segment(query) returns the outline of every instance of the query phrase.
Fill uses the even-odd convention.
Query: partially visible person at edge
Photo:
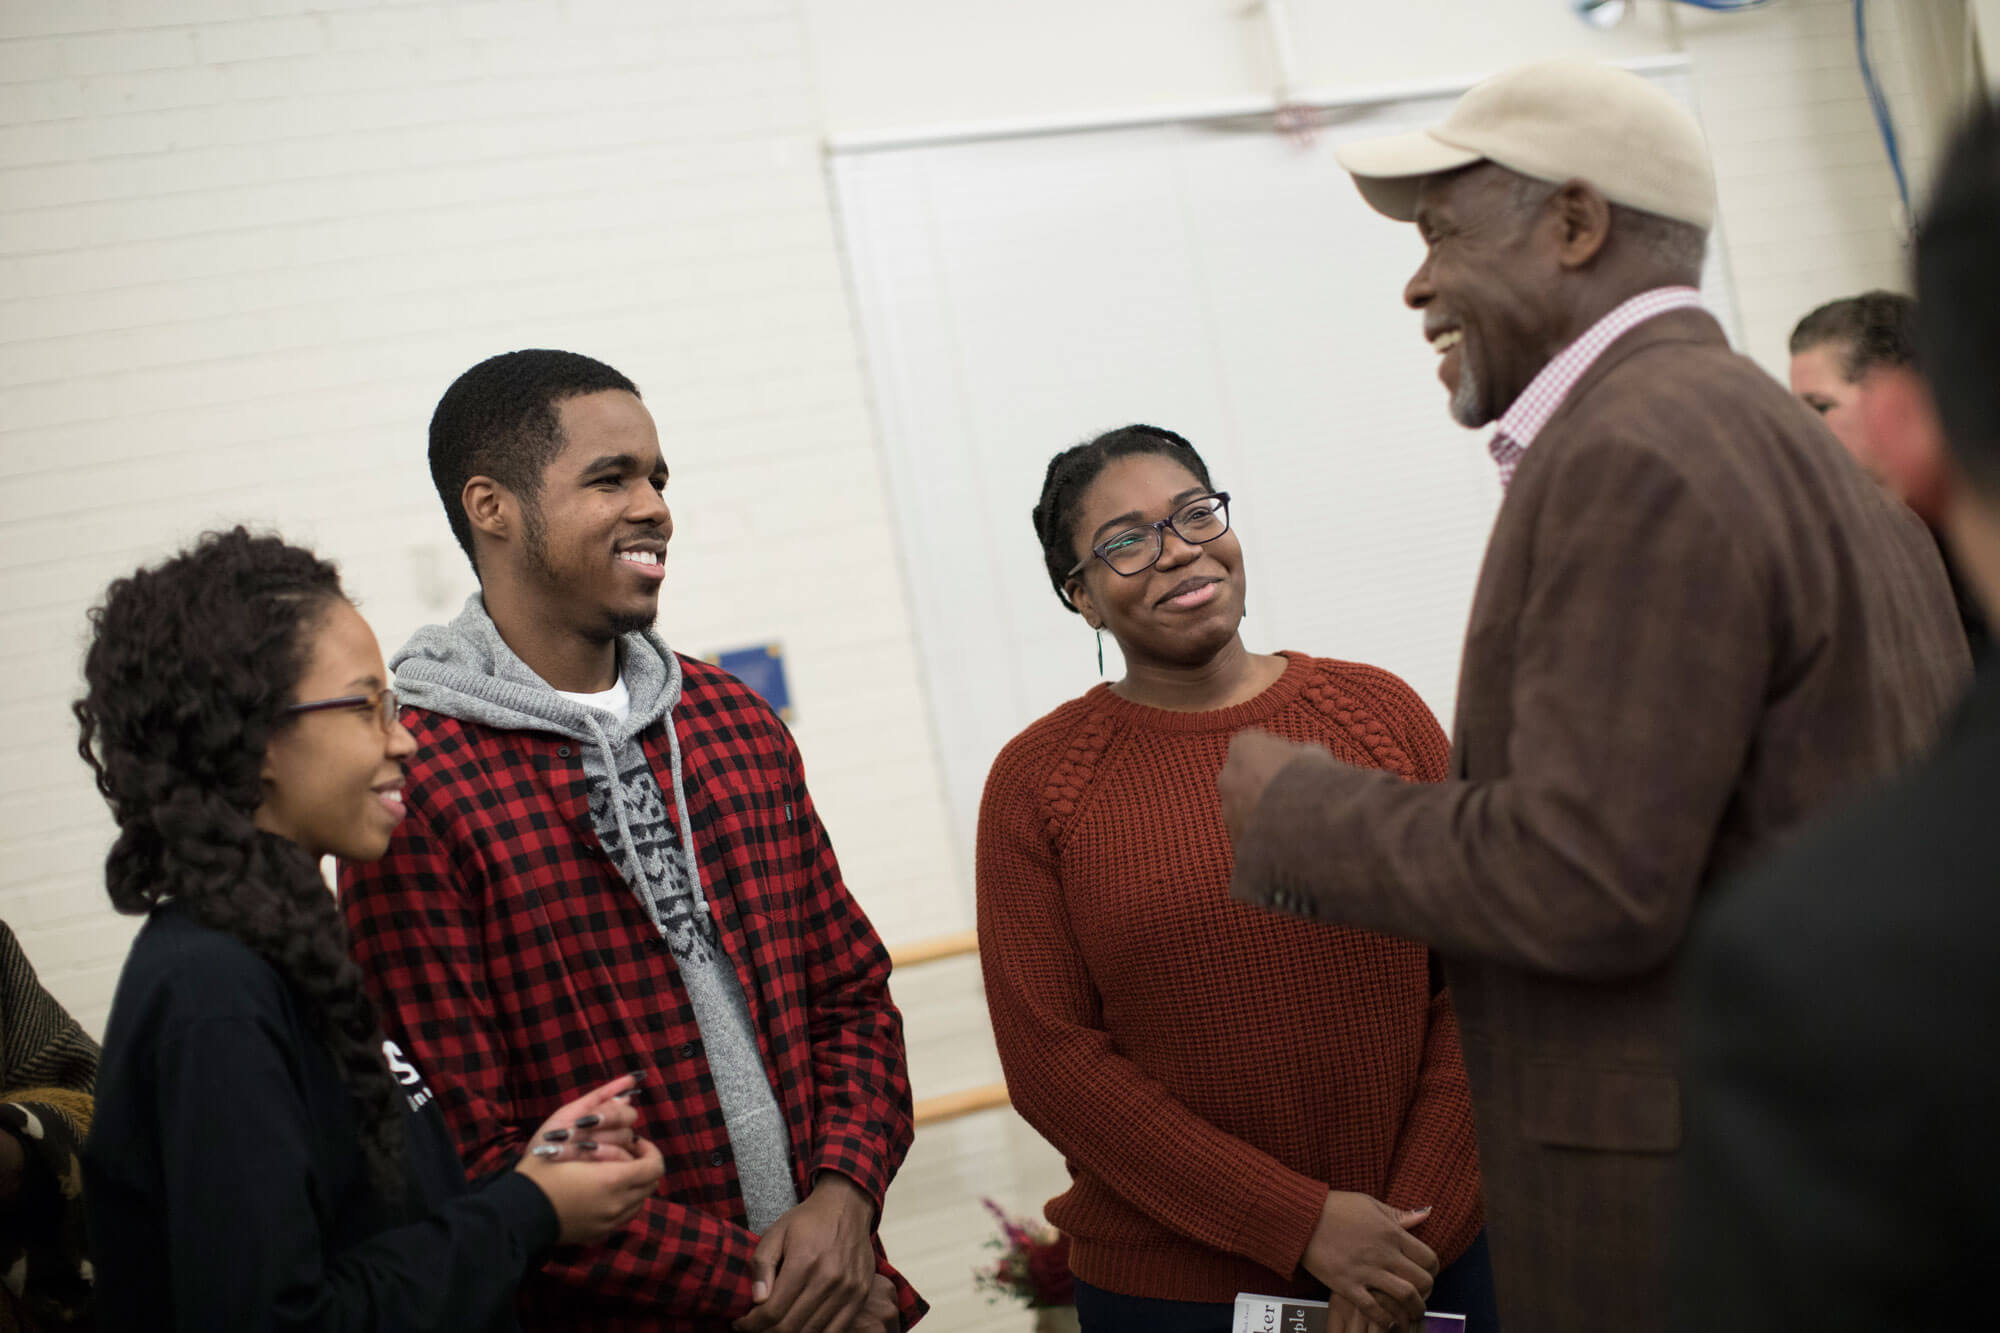
[[[1426,1308],[1474,1315],[1474,1331],[1494,1326],[1471,1110],[1452,1007],[1419,944],[1288,919],[1229,899],[1230,851],[1213,791],[1232,734],[1258,725],[1411,783],[1442,778],[1448,745],[1431,713],[1404,682],[1380,668],[1295,654],[1250,655],[1240,638],[1247,575],[1228,505],[1193,446],[1169,430],[1132,425],[1060,453],[1051,463],[1033,516],[1050,580],[1063,604],[1117,643],[1127,671],[1036,721],[1002,750],[987,781],[977,829],[977,920],[988,1004],[1013,1104],[1068,1160],[1074,1186],[1048,1205],[1048,1219],[1069,1236],[1079,1315],[1086,1333],[1227,1333],[1236,1293],[1331,1295],[1335,1330],[1415,1327]]]
[[[1791,1328],[1857,1333],[1886,1329],[1992,1327],[1989,1275],[2000,1249],[2000,1071],[1991,1057],[1999,1021],[2000,827],[1993,818],[1993,794],[2000,789],[2000,669],[1989,659],[1939,747],[1907,778],[1840,811],[1723,893],[1695,928],[1685,989],[1687,1133],[1673,1271],[1673,1327],[1686,1333]],[[1880,442],[1918,469],[1939,496],[1946,537],[1987,610],[2000,612],[2000,248],[2000,110],[1980,109],[1943,154],[1934,194],[1915,235],[1916,333],[1929,388]],[[1926,418],[1933,393],[1943,436]]]
[[[1391,218],[1415,223],[1426,251],[1404,294],[1436,351],[1455,420],[1485,427],[1505,493],[1483,562],[1464,644],[1450,781],[1422,787],[1393,781],[1325,750],[1250,731],[1235,740],[1220,790],[1236,851],[1233,891],[1246,900],[1424,942],[1442,954],[1466,1039],[1501,1316],[1510,1327],[1544,1333],[1648,1332],[1664,1327],[1666,1250],[1681,1129],[1675,985],[1690,912],[1721,877],[1769,851],[1813,813],[1904,766],[1930,742],[1967,676],[1967,653],[1935,546],[1915,516],[1849,462],[1782,387],[1730,347],[1696,291],[1715,199],[1701,131],[1680,104],[1636,74],[1578,61],[1511,69],[1468,92],[1437,128],[1337,149],[1368,203]]]
[[[0,921],[0,1331],[89,1328],[91,1285],[85,1242],[78,1154],[90,1125],[99,1047],[42,985],[10,928]]]
[[[399,723],[374,635],[343,594],[335,569],[306,551],[238,528],[113,584],[92,618],[79,746],[119,827],[105,867],[113,906],[146,917],[119,979],[107,1027],[95,1120],[83,1153],[86,1208],[101,1330],[500,1330],[516,1328],[510,1301],[522,1276],[561,1246],[595,1244],[633,1217],[662,1175],[660,1151],[636,1137],[626,1077],[562,1107],[534,1135],[544,1154],[512,1155],[470,1188],[421,1070],[379,1030],[318,863],[329,854],[364,862],[381,854],[404,811],[397,793],[414,744]]]
[[[387,1026],[432,1072],[464,1157],[481,1171],[517,1156],[532,1125],[527,1110],[550,1090],[628,1070],[642,1071],[671,1145],[666,1187],[607,1248],[547,1267],[522,1289],[523,1322],[537,1329],[867,1333],[912,1325],[926,1307],[883,1258],[875,1230],[883,1197],[912,1139],[912,1112],[900,1016],[888,997],[888,955],[845,885],[789,731],[760,696],[723,671],[673,652],[653,629],[673,525],[657,429],[631,381],[607,365],[569,352],[530,349],[496,356],[466,371],[441,398],[430,425],[430,467],[449,522],[481,583],[452,623],[420,629],[393,660],[407,722],[424,749],[409,765],[406,819],[380,863],[341,866],[342,898],[364,972],[388,1011]]]
[[[1911,367],[1915,361],[1915,300],[1900,293],[1876,290],[1822,304],[1800,320],[1789,337],[1789,379],[1792,393],[1822,418],[1830,431],[1855,460],[1882,484],[1892,480],[1870,438],[1860,403],[1863,386],[1873,370]]]
[[[1912,507],[1936,536],[1975,664],[1985,659],[1991,639],[1987,618],[1942,538],[1943,502],[1935,468],[1926,465],[1943,452],[1920,372],[1915,335],[1915,300],[1903,294],[1880,290],[1823,304],[1801,320],[1790,337],[1790,381],[1794,394],[1821,416],[1840,443],[1873,476]],[[1902,426],[1905,422],[1932,437],[1920,441]],[[1899,410],[1912,398],[1918,399],[1914,417]]]

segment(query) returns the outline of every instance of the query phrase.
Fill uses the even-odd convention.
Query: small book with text
[[[1328,1304],[1304,1299],[1239,1293],[1235,1301],[1233,1333],[1325,1333],[1328,1328]],[[1427,1313],[1421,1327],[1421,1333],[1463,1333],[1466,1321],[1463,1315]]]

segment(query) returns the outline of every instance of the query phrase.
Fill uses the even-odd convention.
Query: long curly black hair
[[[308,663],[315,629],[343,593],[335,566],[273,536],[256,536],[240,527],[204,536],[193,548],[111,584],[103,603],[89,613],[93,633],[84,668],[87,691],[72,707],[81,729],[79,748],[119,828],[106,862],[108,896],[117,911],[138,915],[171,901],[204,924],[235,938],[268,962],[295,990],[308,1021],[332,1054],[355,1104],[371,1183],[387,1200],[401,1197],[403,1140],[399,1092],[384,1060],[382,1031],[348,950],[348,933],[313,856],[294,842],[256,828],[253,815],[263,800],[262,760]]]

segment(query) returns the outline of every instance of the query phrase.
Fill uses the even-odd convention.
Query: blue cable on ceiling
[[[1898,197],[1906,220],[1912,217],[1907,179],[1889,106],[1875,73],[1868,46],[1866,14],[1866,0],[1854,0],[1855,39],[1860,69],[1871,107],[1893,175]]]
[[[1599,28],[1609,28],[1622,21],[1628,11],[1630,0],[1571,0],[1572,7],[1581,19]],[[1725,13],[1748,11],[1768,6],[1773,0],[1677,0],[1678,3],[1712,12]]]
[[[1875,72],[1868,45],[1866,0],[1854,0],[1853,11],[1857,57],[1871,109],[1893,176],[1898,198],[1906,220],[1913,218],[1907,178],[1889,105]],[[1580,17],[1591,19],[1594,11],[1611,14],[1610,20],[1595,19],[1599,26],[1608,26],[1624,15],[1623,0],[1572,0]],[[1765,7],[1772,0],[1675,0],[1681,4],[1713,12],[1736,12]]]

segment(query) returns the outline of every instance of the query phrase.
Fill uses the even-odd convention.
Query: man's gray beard
[[[1475,429],[1485,426],[1492,418],[1484,414],[1478,383],[1465,344],[1460,342],[1461,364],[1459,378],[1450,398],[1449,411],[1454,420],[1464,427]]]

